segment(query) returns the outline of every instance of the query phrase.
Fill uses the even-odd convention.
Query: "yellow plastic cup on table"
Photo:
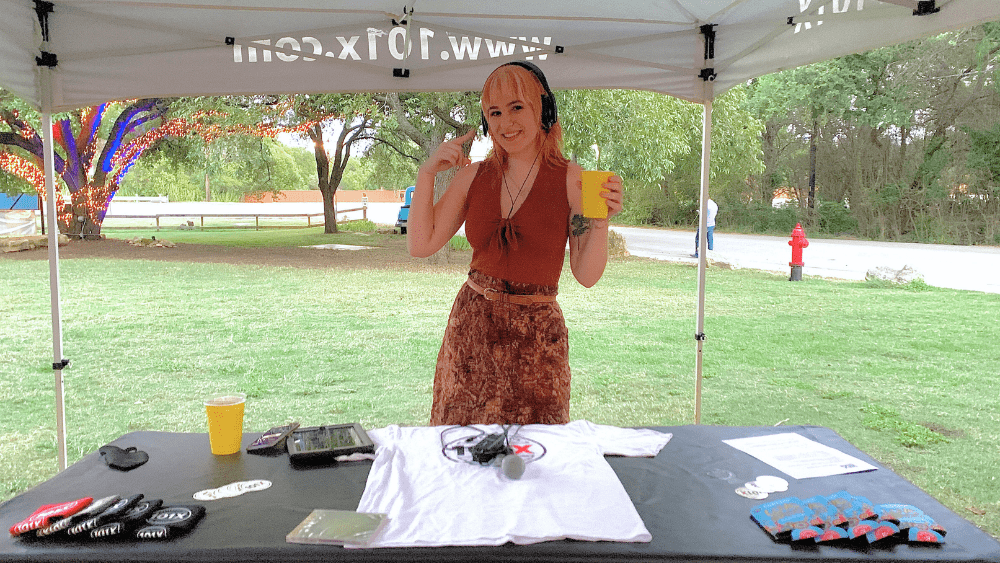
[[[603,171],[582,171],[582,188],[583,216],[587,218],[607,218],[608,214],[608,207],[605,199],[600,194],[603,190],[603,185],[615,172]]]
[[[232,393],[224,395],[220,395],[205,401],[211,450],[212,454],[219,455],[230,455],[240,451],[243,431],[243,424],[246,395],[242,393]]]

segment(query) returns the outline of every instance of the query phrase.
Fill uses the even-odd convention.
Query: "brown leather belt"
[[[554,302],[558,299],[556,295],[544,295],[538,294],[520,295],[503,292],[490,288],[484,288],[470,279],[466,279],[466,283],[470,288],[490,301],[496,301],[521,305],[529,305],[537,303]]]

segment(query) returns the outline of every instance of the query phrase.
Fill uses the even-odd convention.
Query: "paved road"
[[[863,280],[868,270],[882,266],[898,269],[909,266],[924,276],[926,283],[938,287],[1000,293],[1000,247],[964,246],[823,239],[811,239],[803,252],[803,276]],[[716,233],[714,239],[715,250],[709,257],[741,267],[788,273],[791,248],[788,244],[789,237]],[[612,227],[625,238],[629,252],[634,255],[672,261],[694,263],[698,260],[690,256],[694,251],[694,232],[664,229]]]

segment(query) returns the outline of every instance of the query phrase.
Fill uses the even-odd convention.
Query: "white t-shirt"
[[[382,533],[369,545],[377,547],[500,545],[509,541],[520,545],[565,538],[594,541],[648,542],[652,539],[627,493],[603,455],[655,456],[673,436],[648,429],[628,429],[598,425],[583,420],[563,425],[532,425],[509,428],[510,443],[527,465],[519,481],[505,477],[499,467],[481,465],[471,461],[468,445],[481,439],[480,431],[502,433],[501,426],[449,427],[389,427],[368,432],[378,449],[357,512],[387,513],[389,519]]]
[[[706,227],[714,227],[716,223],[716,218],[718,211],[718,204],[711,199],[707,200],[707,212]],[[700,207],[697,211],[700,216]]]

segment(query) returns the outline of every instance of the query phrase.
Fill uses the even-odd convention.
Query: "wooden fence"
[[[305,217],[307,222],[307,228],[312,226],[312,217],[324,217],[324,213],[241,213],[229,214],[207,213],[159,213],[148,215],[108,215],[104,219],[155,219],[157,231],[161,229],[160,218],[191,218],[196,217],[200,218],[200,227],[204,228],[205,218],[231,218],[236,219],[253,217],[255,221],[255,230],[260,230],[260,218],[284,218]],[[362,219],[367,219],[367,207],[363,206],[359,208],[337,210],[337,214],[362,211]],[[319,221],[316,226],[322,225],[325,221]]]

